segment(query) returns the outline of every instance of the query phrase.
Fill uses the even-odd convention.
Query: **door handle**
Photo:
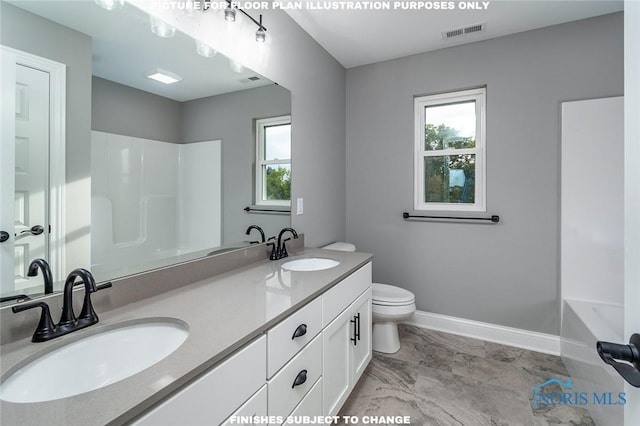
[[[35,236],[40,235],[44,233],[44,227],[40,225],[35,225],[28,229],[25,229],[15,234],[16,239],[18,239],[31,235]]]
[[[43,233],[44,231],[44,227],[40,225],[35,225],[29,229],[21,231],[20,234],[21,235],[26,233],[30,233],[32,235],[39,235]]]
[[[8,232],[4,231],[0,231],[0,243],[7,241],[10,237],[10,235]]]
[[[628,345],[618,344],[608,342],[598,341],[596,347],[599,355],[604,362],[610,365],[632,386],[640,388],[640,334],[635,333],[631,336]],[[618,361],[626,361],[624,363]]]

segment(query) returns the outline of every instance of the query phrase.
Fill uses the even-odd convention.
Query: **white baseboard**
[[[560,356],[561,349],[560,336],[552,335],[482,322],[426,312],[416,311],[412,318],[403,323],[415,326],[483,340],[521,348],[534,351]]]

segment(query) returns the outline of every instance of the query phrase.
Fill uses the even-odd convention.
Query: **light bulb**
[[[208,58],[214,57],[217,53],[217,50],[200,41],[201,40],[195,40],[196,46],[196,50],[199,55]]]
[[[170,38],[174,36],[176,29],[170,25],[154,16],[150,16],[150,20],[151,30],[154,34],[164,38]]]
[[[261,26],[256,32],[256,41],[262,43],[264,43],[266,39],[266,32]]]
[[[230,22],[235,22],[236,18],[236,12],[234,8],[233,9],[230,5],[224,10],[224,14],[225,20],[226,20]]]
[[[95,0],[95,4],[109,11],[119,10],[123,8],[124,4],[124,0]]]

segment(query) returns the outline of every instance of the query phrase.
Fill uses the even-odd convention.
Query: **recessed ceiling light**
[[[158,68],[144,74],[149,78],[160,82],[166,84],[171,84],[179,81],[183,78],[174,73]]]

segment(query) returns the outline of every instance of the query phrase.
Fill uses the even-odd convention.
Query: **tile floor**
[[[368,416],[410,415],[412,425],[485,425],[490,426],[595,425],[585,408],[560,405],[553,406],[549,405],[534,409],[531,388],[552,378],[566,381],[568,373],[559,357],[498,344],[405,325],[400,325],[401,350],[393,355],[374,352],[371,363],[339,415]],[[546,387],[545,392],[554,390]]]

